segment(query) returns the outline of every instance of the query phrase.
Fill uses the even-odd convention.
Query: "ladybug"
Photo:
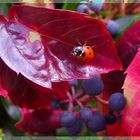
[[[93,60],[94,56],[94,52],[92,47],[88,45],[84,45],[82,46],[78,46],[73,48],[72,55],[74,56],[79,60],[85,62],[91,62],[89,61]]]

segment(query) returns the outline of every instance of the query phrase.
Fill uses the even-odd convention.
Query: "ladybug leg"
[[[78,44],[82,46],[82,43],[78,40],[80,39],[77,40]]]
[[[87,39],[84,44],[85,47],[87,44]]]
[[[90,47],[94,48],[97,46],[93,45]]]

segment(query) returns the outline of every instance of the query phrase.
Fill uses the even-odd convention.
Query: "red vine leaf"
[[[128,28],[121,38],[118,40],[117,45],[118,53],[122,62],[124,68],[126,69],[133,59],[137,52],[139,47],[140,47],[140,30],[138,30],[140,27],[140,20],[135,23],[129,28]]]
[[[60,10],[54,10],[50,9],[27,6],[13,6],[9,12],[9,21],[6,22],[0,25],[0,34],[2,35],[0,38],[0,56],[5,63],[14,71],[19,74],[20,73],[25,77],[30,80],[41,86],[49,88],[52,86],[51,82],[55,82],[67,80],[87,78],[94,74],[104,73],[121,68],[121,65],[119,60],[115,49],[113,40],[107,30],[104,24],[98,20],[93,18],[90,18],[82,14],[70,11]],[[74,47],[79,45],[78,41],[83,44],[86,43],[89,45],[94,46],[93,48],[95,55],[93,61],[85,63],[78,60],[74,57],[70,55]]]
[[[62,111],[60,110],[52,110],[46,109],[42,109],[40,110],[22,110],[22,118],[23,116],[22,120],[19,121],[16,125],[17,128],[22,131],[27,132],[31,132],[29,133],[35,132],[46,133],[44,134],[48,133],[49,135],[53,135],[49,133],[51,133],[58,128],[60,128],[61,127],[59,119],[60,113],[62,113]]]
[[[140,72],[139,74],[140,70],[140,51],[139,51],[132,62],[129,66],[127,70],[126,71],[127,74],[123,88],[124,88],[124,94],[127,100],[127,105],[123,112],[123,124],[124,128],[128,135],[139,136],[140,134],[140,118],[139,120],[140,109],[139,105],[140,101]]]

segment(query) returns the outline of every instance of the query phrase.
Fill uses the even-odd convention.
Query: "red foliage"
[[[49,104],[52,99],[57,98],[65,98],[66,92],[69,88],[68,83],[60,82],[62,83],[53,83],[55,82],[74,79],[89,78],[92,74],[101,73],[106,73],[116,69],[120,69],[121,65],[115,50],[114,43],[105,26],[103,23],[96,19],[87,17],[83,14],[78,13],[69,11],[61,10],[54,10],[45,8],[41,8],[28,6],[15,6],[10,9],[9,14],[9,21],[4,20],[0,25],[0,56],[2,60],[0,61],[1,65],[1,82],[3,86],[8,92],[10,99],[17,105],[21,107],[32,108],[39,108],[45,107]],[[70,55],[74,47],[77,45],[79,40],[83,45],[86,41],[89,45],[94,46],[95,57],[92,62],[85,63],[78,60]]]
[[[3,84],[3,89],[1,86],[1,92],[4,89],[7,90],[4,92],[2,92],[1,95],[8,97],[12,100],[13,103],[21,107],[28,108],[36,108],[34,109],[41,108],[46,108],[46,106],[48,106],[53,99],[64,99],[67,97],[66,94],[67,90],[69,90],[69,86],[68,82],[63,82],[53,83],[52,85],[52,89],[45,88],[33,83],[24,77],[20,74],[18,75],[5,65],[1,59],[0,64],[0,79],[2,86]],[[5,94],[5,92],[7,91],[9,93]],[[9,94],[8,95],[8,96],[5,95]]]
[[[62,112],[61,110],[55,110],[43,109],[41,110],[22,110],[22,114],[23,116],[22,120],[17,123],[16,126],[16,127],[22,131],[27,132],[34,133],[32,132],[46,133],[44,134],[49,133],[47,134],[52,135],[52,132],[56,130],[56,129],[61,127],[59,117]]]
[[[44,63],[41,66],[41,63],[38,72],[38,66],[34,66],[35,73],[34,74],[39,81],[39,82],[43,80],[44,83],[48,82],[48,87],[51,86],[49,82],[55,81],[76,79],[89,78],[92,74],[106,73],[113,70],[122,68],[119,60],[114,46],[114,42],[103,23],[96,19],[87,17],[83,14],[78,13],[70,11],[60,10],[56,10],[27,6],[15,6],[10,9],[9,14],[9,20],[16,20],[26,26],[35,31],[39,33],[41,37],[41,43],[43,43],[43,47],[38,47],[34,52],[39,51],[42,57]],[[95,53],[95,57],[94,57],[93,61],[86,63],[80,61],[71,55],[72,50],[75,46],[79,46],[79,42],[83,44],[87,43],[88,45],[95,46],[93,49]],[[27,70],[22,69],[22,73],[26,76],[30,77],[32,80],[33,75]],[[36,58],[35,56],[34,61],[39,61],[37,56]],[[46,75],[46,78],[40,76],[41,74]],[[30,61],[30,55],[26,60]],[[25,47],[27,47],[27,42],[25,42]],[[34,53],[32,50],[32,57]],[[16,68],[17,71],[20,68]],[[35,79],[34,82],[38,82]],[[46,73],[44,74],[44,70]],[[21,37],[22,36],[20,32]]]
[[[127,74],[123,88],[124,88],[124,94],[127,100],[127,104],[124,110],[123,111],[123,125],[125,130],[128,135],[135,136],[140,136],[140,119],[139,113],[140,115],[140,109],[139,105],[140,101],[140,68],[140,51],[139,51],[130,65],[126,71]]]
[[[0,22],[4,22],[8,20],[4,17],[4,16],[0,14]]]
[[[0,81],[4,89],[8,91],[8,96],[13,103],[21,107],[31,109],[38,109],[36,110],[26,110],[26,114],[23,110],[23,119],[16,126],[23,131],[34,132],[45,132],[52,131],[61,126],[58,122],[58,115],[61,111],[54,111],[46,109],[46,108],[53,99],[65,99],[67,90],[69,90],[69,85],[67,81],[74,79],[81,79],[90,78],[94,74],[100,74],[107,73],[114,70],[121,70],[121,64],[116,51],[114,41],[107,30],[105,25],[100,21],[96,19],[88,17],[83,14],[70,11],[49,9],[29,6],[13,6],[9,11],[9,19],[7,22],[1,15],[2,22],[0,22],[0,66]],[[91,62],[83,62],[71,55],[71,53],[74,47],[79,46],[79,42],[84,45],[86,43],[87,45],[94,46],[93,49],[95,56]]]
[[[119,121],[118,120],[115,124],[109,125],[106,126],[106,130],[107,136],[126,136],[126,135],[123,128],[122,123]]]
[[[138,30],[140,27],[140,20],[135,23],[129,28],[128,28],[121,38],[119,40],[117,43],[117,45],[118,53],[120,57],[124,68],[126,69],[133,59],[137,52],[139,47],[140,47],[140,30]]]

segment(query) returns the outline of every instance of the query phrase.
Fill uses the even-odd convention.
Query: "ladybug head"
[[[83,50],[82,46],[77,46],[79,47],[74,47],[72,53],[73,56],[82,56],[83,52]]]

